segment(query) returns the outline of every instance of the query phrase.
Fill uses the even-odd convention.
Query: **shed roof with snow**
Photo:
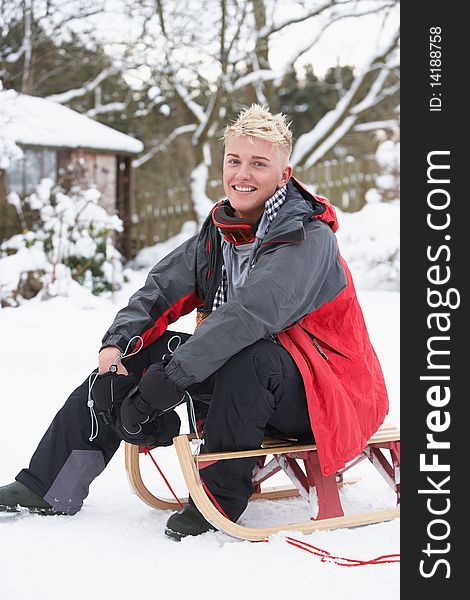
[[[21,145],[30,146],[46,146],[52,148],[78,148],[133,155],[142,152],[144,147],[141,141],[94,120],[69,108],[50,100],[18,93],[12,90],[0,91],[0,113],[2,113],[2,135]]]

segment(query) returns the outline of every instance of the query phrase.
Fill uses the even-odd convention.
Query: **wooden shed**
[[[131,253],[131,241],[133,190],[131,159],[143,151],[143,145],[141,141],[96,121],[62,105],[46,99],[20,94],[10,90],[0,92],[0,112],[2,124],[1,137],[15,143],[23,150],[22,159],[12,160],[6,169],[0,170],[0,240],[14,233],[18,226],[7,200],[8,192],[17,192],[21,197],[31,192],[42,178],[46,177],[65,185],[94,183],[101,193],[101,203],[110,213],[119,215],[124,224],[124,231],[119,242],[120,249],[127,258]]]

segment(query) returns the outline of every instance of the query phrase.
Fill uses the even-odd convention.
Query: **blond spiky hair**
[[[226,127],[223,138],[225,146],[230,136],[250,136],[272,142],[289,158],[292,150],[293,137],[290,128],[290,124],[286,120],[286,115],[280,113],[275,115],[270,112],[268,108],[257,104],[252,104],[249,108],[245,108],[240,112],[236,121],[232,124]]]

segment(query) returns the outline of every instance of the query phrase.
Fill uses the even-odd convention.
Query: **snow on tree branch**
[[[260,81],[266,81],[278,79],[280,75],[276,72],[270,69],[259,69],[237,79],[236,82],[229,87],[229,90],[232,91],[238,90],[244,87],[258,83]]]
[[[51,95],[45,98],[61,104],[65,104],[76,98],[83,96],[97,88],[104,80],[120,71],[120,68],[117,64],[106,68],[102,71],[93,79],[79,88],[72,89],[62,93]]]
[[[198,224],[201,225],[207,216],[208,212],[213,208],[213,204],[208,198],[206,193],[208,174],[208,164],[204,162],[200,162],[191,174],[191,194],[193,201],[195,211],[197,216]]]
[[[379,97],[382,99],[380,92],[389,74],[389,70],[385,65],[380,71],[378,75],[370,88],[365,98],[357,104],[350,110],[353,115],[358,115],[373,107],[378,101]]]
[[[398,129],[399,125],[399,121],[396,119],[386,119],[388,120],[374,121],[369,121],[362,123],[356,124],[353,129],[358,132],[372,131],[384,129],[389,129],[393,130]]]
[[[201,106],[196,103],[190,96],[188,92],[181,83],[175,82],[175,89],[178,95],[183,102],[194,116],[198,119],[199,123],[204,123],[207,118],[205,113]]]
[[[201,139],[205,139],[206,135],[211,123],[214,119],[216,105],[218,104],[219,96],[219,92],[211,96],[209,104],[204,116],[204,121],[201,121],[194,134],[193,139],[193,144],[196,146]]]
[[[349,89],[340,100],[335,108],[324,115],[312,130],[300,136],[295,145],[291,159],[292,165],[309,167],[319,161],[353,126],[359,116],[374,106],[382,99],[381,90],[390,70],[386,63],[388,57],[392,54],[398,43],[399,37],[399,32],[395,32],[384,49],[380,49],[371,56],[367,64],[356,77]],[[365,98],[359,100],[365,94]]]
[[[175,128],[165,139],[139,158],[133,161],[131,165],[135,168],[138,168],[144,164],[159,152],[165,151],[172,141],[182,134],[194,131],[198,126],[194,124],[188,124]]]
[[[104,114],[111,112],[123,112],[127,109],[128,103],[126,102],[112,102],[105,104],[101,104],[89,110],[84,114],[91,118],[95,118],[97,115]]]

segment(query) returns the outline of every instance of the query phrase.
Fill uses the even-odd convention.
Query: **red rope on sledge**
[[[181,508],[183,508],[183,505],[179,499],[176,495],[167,479],[158,465],[156,461],[152,455],[150,450],[148,447],[144,447],[144,454],[150,456],[150,457],[160,474],[167,486],[173,496]]]
[[[369,560],[352,559],[333,555],[329,552],[320,548],[314,546],[306,542],[290,537],[286,537],[285,539],[288,544],[320,557],[322,562],[330,561],[340,566],[352,567],[379,564],[400,563],[400,554],[392,554],[380,556]]]

